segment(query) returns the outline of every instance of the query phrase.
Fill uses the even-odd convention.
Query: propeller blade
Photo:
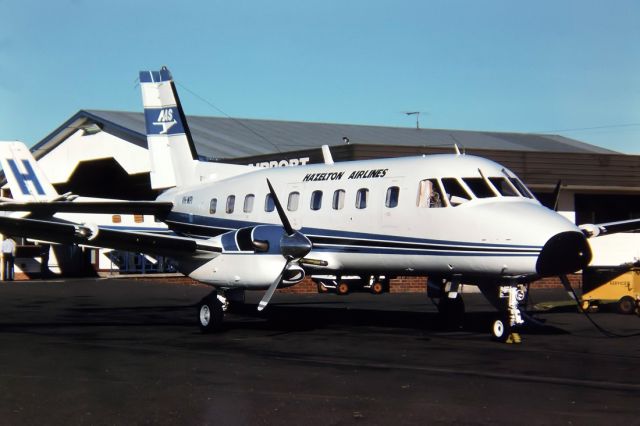
[[[288,265],[285,263],[285,267],[275,280],[270,286],[259,303],[257,310],[262,311],[267,305],[272,297],[280,282],[282,278],[284,271]]]
[[[292,227],[276,194],[268,178],[267,183],[277,211],[286,233],[290,236],[294,234],[295,232]]]
[[[561,186],[562,180],[558,180],[558,181],[555,188],[553,192],[553,198],[552,196],[553,203],[552,207],[554,211],[558,211],[558,205],[561,188]]]

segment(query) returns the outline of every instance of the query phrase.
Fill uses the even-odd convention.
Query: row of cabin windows
[[[474,198],[485,198],[501,196],[506,197],[518,197],[535,198],[518,178],[490,177],[486,179],[482,177],[460,178],[427,179],[420,181],[416,206],[427,208],[437,208],[449,206],[455,207]],[[387,189],[385,199],[385,207],[394,208],[398,206],[400,190],[398,186],[392,186]],[[369,189],[361,188],[356,192],[355,205],[356,209],[366,209],[369,199]],[[341,188],[333,192],[331,204],[333,210],[339,210],[344,207],[346,191]],[[310,204],[310,209],[316,211],[322,209],[323,199],[323,191],[316,190],[311,193]],[[300,200],[300,192],[294,191],[289,194],[287,201],[287,211],[298,211]],[[243,213],[250,213],[254,210],[255,194],[249,194],[244,197]],[[229,215],[235,211],[235,195],[228,195],[224,211]],[[275,204],[270,193],[265,196],[264,212],[272,212],[275,208]],[[209,214],[215,214],[217,210],[217,198],[212,198],[210,204]]]
[[[387,189],[385,200],[385,206],[392,209],[398,205],[399,195],[399,187],[393,186]],[[363,209],[367,207],[369,196],[369,190],[366,188],[361,188],[356,192],[355,207],[358,209]],[[339,210],[344,207],[346,190],[340,189],[333,192],[332,200],[332,209]],[[312,192],[310,202],[310,209],[316,211],[321,209],[323,201],[323,191],[317,190]],[[297,190],[289,194],[287,201],[287,211],[293,211],[298,210],[300,199],[300,194]],[[249,194],[244,197],[243,210],[244,213],[251,213],[254,208],[255,194]],[[225,213],[230,214],[234,212],[236,199],[235,195],[229,195],[226,200]],[[264,212],[271,212],[275,210],[275,203],[270,193],[265,196]],[[210,200],[209,213],[214,215],[217,211],[217,207],[218,201],[216,197]]]

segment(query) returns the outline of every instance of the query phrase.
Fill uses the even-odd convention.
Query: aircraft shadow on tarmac
[[[279,332],[295,332],[325,328],[348,327],[384,327],[409,330],[420,330],[431,333],[454,332],[487,333],[497,312],[467,312],[462,321],[446,321],[437,312],[359,308],[314,302],[310,303],[283,304],[273,303],[265,311],[259,312],[255,303],[235,304],[226,317],[223,332],[238,329],[272,330]],[[144,326],[184,326],[197,327],[197,311],[199,304],[184,305],[110,307],[85,305],[64,308],[52,318],[42,318],[39,314],[40,310],[33,305],[13,320],[7,317],[0,325],[0,329],[41,327]],[[527,334],[567,334],[564,330],[544,323],[538,319],[519,330]]]
[[[486,334],[496,316],[496,312],[467,312],[461,322],[448,322],[435,312],[400,311],[356,308],[318,306],[317,302],[312,304],[317,306],[284,305],[272,304],[264,311],[260,313],[255,310],[257,305],[249,304],[235,306],[226,323],[226,329],[241,328],[266,328],[284,331],[300,331],[343,326],[385,327],[403,329],[421,330],[434,333],[455,331]],[[536,324],[528,325],[520,329],[524,334],[568,334],[564,330],[545,324],[538,319]],[[242,317],[261,318],[267,321],[242,321]]]

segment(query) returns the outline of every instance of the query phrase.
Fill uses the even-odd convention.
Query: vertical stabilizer
[[[0,162],[13,197],[17,201],[50,201],[58,196],[57,192],[38,165],[30,151],[24,143],[16,141],[2,141],[0,144]]]
[[[164,67],[159,71],[140,71],[140,80],[145,118],[147,138],[151,161],[151,184],[153,189],[163,189],[192,183],[194,164],[197,160],[197,154],[171,74],[168,68]]]

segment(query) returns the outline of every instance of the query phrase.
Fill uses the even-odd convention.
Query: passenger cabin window
[[[251,213],[253,210],[255,195],[253,194],[249,194],[245,196],[243,207],[243,212],[246,213]]]
[[[357,209],[363,209],[367,207],[368,196],[369,190],[365,188],[362,188],[357,191],[356,196],[356,201],[355,205]]]
[[[496,195],[491,188],[487,182],[481,177],[475,178],[464,178],[462,179],[467,185],[474,195],[478,198],[484,198],[495,197]]]
[[[427,179],[420,181],[419,186],[417,202],[417,207],[428,208],[436,208],[445,207],[444,198],[439,184],[436,179]]]
[[[292,211],[296,211],[298,208],[300,193],[296,191],[294,191],[289,194],[287,206],[287,210]]]
[[[265,199],[265,203],[264,208],[265,212],[273,212],[275,209],[275,203],[273,198],[271,194],[270,193],[266,195]]]
[[[456,178],[443,178],[442,181],[445,193],[450,205],[454,207],[459,205],[470,200],[471,197]]]
[[[332,203],[332,208],[335,210],[339,210],[343,208],[344,207],[345,191],[345,190],[340,189],[335,191],[334,191]]]
[[[214,214],[216,213],[217,207],[217,198],[213,198],[210,202],[209,213],[213,215]]]
[[[226,208],[225,210],[227,214],[230,214],[234,212],[235,200],[235,195],[229,195],[227,198]]]
[[[516,190],[514,186],[509,183],[506,178],[500,177],[490,177],[489,180],[502,196],[509,197],[515,197],[519,195]]]
[[[385,200],[385,206],[388,208],[393,208],[397,206],[398,205],[399,197],[399,187],[395,186],[392,186],[387,189]]]
[[[322,203],[322,198],[323,194],[321,190],[317,190],[312,192],[311,196],[310,205],[311,210],[315,211],[320,210]]]

